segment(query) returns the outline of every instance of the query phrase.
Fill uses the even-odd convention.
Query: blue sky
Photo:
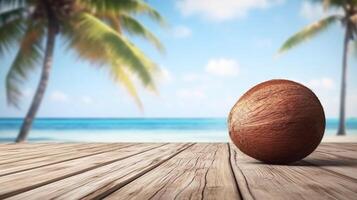
[[[230,109],[243,93],[253,86],[263,81],[279,78],[290,79],[304,84],[312,88],[323,104],[327,117],[336,118],[338,114],[343,32],[340,25],[334,25],[327,31],[287,53],[276,57],[276,52],[287,37],[314,21],[326,15],[320,6],[304,1],[270,0],[176,0],[152,1],[148,2],[158,10],[168,21],[170,28],[163,29],[146,18],[139,17],[161,40],[166,48],[166,54],[162,55],[146,42],[137,38],[130,38],[163,69],[163,74],[158,81],[159,95],[151,93],[139,87],[139,93],[144,105],[144,111],[140,110],[122,87],[110,79],[107,72],[78,59],[73,52],[67,50],[61,45],[62,41],[58,39],[55,54],[53,70],[45,98],[38,114],[41,117],[226,117]],[[35,71],[24,87],[24,96],[20,110],[7,106],[5,95],[5,85],[1,83],[0,110],[0,117],[23,117],[27,110],[39,77],[39,71]],[[351,55],[349,60],[347,98],[347,117],[357,117],[357,80],[354,76],[357,72],[356,57]],[[2,58],[0,70],[0,82],[5,83],[5,77],[16,50]]]

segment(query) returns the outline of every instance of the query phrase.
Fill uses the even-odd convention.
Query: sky
[[[340,24],[333,25],[325,32],[282,55],[278,55],[277,51],[287,38],[305,26],[329,14],[341,12],[336,10],[325,13],[321,6],[305,1],[267,0],[170,0],[160,1],[149,0],[149,4],[158,10],[170,25],[164,28],[141,16],[137,17],[160,38],[166,49],[166,54],[161,54],[146,41],[135,37],[127,36],[139,47],[162,69],[163,73],[157,80],[159,93],[155,94],[139,86],[139,94],[145,108],[141,111],[123,87],[113,81],[104,68],[99,68],[79,59],[73,52],[65,48],[61,39],[56,41],[53,69],[45,97],[38,114],[39,117],[187,117],[226,117],[234,104],[242,94],[258,83],[272,79],[288,79],[299,82],[311,88],[319,98],[324,108],[327,118],[338,118],[340,82],[342,57],[343,30]],[[26,113],[39,79],[39,70],[33,72],[30,78],[23,87],[24,96],[22,100],[20,109],[9,107],[6,101],[5,78],[16,51],[16,50],[2,57],[0,66],[0,117],[23,117]],[[357,57],[351,55],[349,61],[347,91],[347,118],[357,117],[357,80],[354,76],[357,72]]]

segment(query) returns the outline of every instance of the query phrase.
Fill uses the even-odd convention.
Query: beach
[[[186,118],[172,119],[168,118],[162,119],[154,119],[141,118],[137,119],[40,119],[36,121],[29,135],[29,142],[217,142],[229,142],[230,140],[225,118],[196,118],[192,119]],[[323,142],[357,142],[357,120],[348,120],[347,127],[347,136],[336,136],[337,128],[337,120],[327,120]],[[10,142],[14,141],[21,123],[21,119],[0,119],[0,142]]]

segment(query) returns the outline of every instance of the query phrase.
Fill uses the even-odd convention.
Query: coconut
[[[323,107],[315,94],[308,88],[298,83],[287,80],[271,80],[257,85],[244,94],[232,108],[228,118],[229,134],[234,144],[244,153],[256,159],[267,163],[276,164],[285,164],[294,162],[302,159],[314,151],[321,142],[325,128],[325,117]]]

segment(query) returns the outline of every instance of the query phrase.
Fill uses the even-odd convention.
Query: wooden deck
[[[165,144],[155,143],[93,143],[51,144],[0,144],[0,199],[49,199],[53,198],[64,199],[198,199],[324,199],[357,199],[357,143],[342,144],[324,143],[311,155],[302,161],[289,165],[269,165],[261,163],[243,154],[232,145],[224,143],[207,144],[203,143],[196,144],[190,143],[169,143]]]

